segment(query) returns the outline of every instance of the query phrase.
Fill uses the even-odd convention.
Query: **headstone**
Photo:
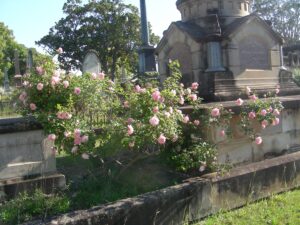
[[[8,70],[6,67],[4,70],[4,91],[6,92],[10,92],[9,80],[8,75]]]
[[[26,70],[29,71],[33,68],[33,56],[31,48],[30,50],[29,48],[26,62]]]
[[[99,74],[97,73],[101,72],[101,65],[96,51],[92,50],[89,50],[86,55],[83,62],[82,71],[84,73],[88,72],[89,73],[94,73]]]

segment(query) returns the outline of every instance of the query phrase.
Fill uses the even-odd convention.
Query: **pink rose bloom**
[[[52,76],[51,81],[51,85],[54,86],[58,84],[59,84],[60,80],[60,78],[56,76]]]
[[[105,78],[105,74],[102,72],[101,71],[98,75],[99,79],[102,80]]]
[[[134,133],[134,129],[133,129],[132,125],[129,125],[127,126],[128,130],[127,128],[127,133],[129,136],[133,134]]]
[[[65,120],[66,118],[67,120],[72,118],[72,114],[65,112],[63,116]]]
[[[37,106],[33,103],[30,104],[30,108],[33,112],[34,111],[37,109]]]
[[[154,101],[159,101],[161,97],[160,93],[157,89],[156,91],[152,93],[152,97]]]
[[[197,90],[199,86],[200,85],[196,82],[194,82],[194,84],[193,82],[191,86],[192,90]]]
[[[75,87],[74,89],[74,93],[77,95],[79,95],[81,93],[81,89],[79,87]]]
[[[53,74],[54,77],[60,77],[60,72],[61,71],[55,70]]]
[[[274,118],[276,119],[273,119],[272,125],[274,126],[279,125],[280,121],[280,119],[278,118]]]
[[[193,94],[189,95],[189,97],[192,101],[196,101],[198,97],[197,96],[196,94]]]
[[[56,135],[54,134],[49,134],[48,136],[48,140],[53,141],[57,140],[56,139]]]
[[[276,108],[273,112],[273,115],[278,116],[280,115],[280,111],[277,109]]]
[[[226,133],[225,130],[221,130],[220,132],[220,136],[223,137],[227,134]]]
[[[268,110],[262,109],[260,113],[262,116],[266,116],[267,115],[267,111]]]
[[[135,146],[135,142],[130,142],[129,145],[130,148],[133,148]]]
[[[249,95],[250,95],[252,91],[250,87],[247,86],[246,89],[246,94]]]
[[[91,76],[93,80],[97,79],[97,74],[96,73],[92,73]]]
[[[157,126],[159,124],[159,120],[157,116],[153,116],[149,121],[149,123],[153,126]]]
[[[183,96],[180,96],[179,103],[179,104],[183,105],[184,104],[184,100]]]
[[[211,115],[212,117],[216,117],[220,116],[220,110],[218,108],[214,108],[213,110],[212,108]]]
[[[194,120],[194,122],[193,122],[195,126],[199,126],[200,125],[200,121],[198,120]]]
[[[64,134],[65,137],[67,138],[71,136],[71,132],[67,131],[65,131]]]
[[[183,123],[185,123],[185,124],[189,122],[190,118],[189,120],[189,116],[185,116],[183,119]]]
[[[160,145],[162,145],[166,143],[166,137],[162,134],[160,134],[159,138],[157,140]]]
[[[259,98],[255,95],[252,95],[248,97],[250,98],[250,99],[254,101],[255,101]]]
[[[173,114],[173,108],[171,107],[169,107],[169,110],[170,114]]]
[[[39,66],[40,67],[36,67],[36,71],[39,75],[43,75],[44,74],[44,70],[43,67]]]
[[[68,88],[69,86],[69,81],[65,81],[67,80],[63,81],[63,84],[64,88]]]
[[[133,123],[134,121],[134,119],[132,118],[128,118],[127,122],[129,125]]]
[[[37,90],[41,91],[43,89],[44,85],[42,83],[38,83],[37,86]]]
[[[280,89],[278,87],[275,91],[276,94],[279,94],[280,93]]]
[[[168,118],[172,115],[168,112],[164,112],[164,115]]]
[[[124,108],[129,108],[129,102],[127,101],[126,100],[123,104]]]
[[[138,85],[136,85],[135,88],[135,92],[140,93],[141,91],[141,87]]]
[[[63,113],[61,112],[59,112],[55,115],[57,115],[57,118],[62,119],[63,119]]]
[[[81,137],[79,136],[75,136],[74,141],[74,145],[80,145],[82,140],[81,141]]]
[[[256,113],[252,111],[252,112],[249,113],[248,116],[250,119],[255,119],[256,117]]]
[[[236,105],[240,106],[243,105],[244,101],[240,98],[236,100]]]
[[[63,49],[60,47],[55,51],[59,54],[62,54],[63,53]]]
[[[88,142],[89,138],[87,135],[85,135],[81,137],[81,143],[85,143]]]
[[[180,87],[184,88],[184,84],[182,83],[180,83]]]
[[[159,108],[160,107],[157,106],[153,107],[153,111],[152,109],[153,113],[158,113],[159,112]]]
[[[91,157],[86,153],[83,153],[81,156],[83,159],[87,160]]]
[[[268,127],[268,123],[269,124],[267,120],[263,120],[261,123],[262,128],[265,129],[267,125]]]
[[[79,149],[78,146],[74,146],[71,150],[72,155],[73,154],[76,154],[77,153]]]
[[[19,100],[23,102],[24,102],[27,96],[27,93],[26,92],[22,92],[19,97]]]
[[[202,162],[199,168],[199,172],[204,172],[207,166],[205,162],[204,163]]]
[[[81,130],[79,129],[75,129],[74,132],[74,137],[80,137],[81,133]]]
[[[257,145],[263,144],[262,143],[263,141],[261,137],[256,137],[255,142]]]
[[[271,112],[274,111],[272,110],[274,109],[270,106],[268,110],[266,111]]]

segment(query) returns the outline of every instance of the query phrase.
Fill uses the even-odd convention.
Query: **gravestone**
[[[27,57],[26,62],[26,70],[29,71],[33,68],[33,56],[31,48],[30,50],[29,48]]]
[[[97,74],[101,72],[101,65],[96,51],[92,50],[89,50],[86,55],[83,62],[82,71],[84,73],[88,72],[89,73],[95,73]]]
[[[8,75],[8,70],[6,67],[4,70],[4,91],[6,92],[10,92],[9,80]]]

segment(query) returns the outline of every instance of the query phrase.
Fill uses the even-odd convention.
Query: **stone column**
[[[212,42],[208,42],[207,44],[207,48],[208,66],[208,70],[207,68],[206,72],[216,72],[225,71],[225,69],[222,64],[222,60],[221,47],[220,42],[214,41]]]
[[[31,48],[30,50],[29,48],[26,62],[26,69],[28,73],[33,67],[33,56]]]

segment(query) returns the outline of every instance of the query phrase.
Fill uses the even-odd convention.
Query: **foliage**
[[[300,69],[294,69],[293,72],[293,77],[296,82],[298,85],[299,87],[300,83]]]
[[[279,225],[288,224],[295,225],[299,224],[300,213],[299,208],[300,194],[300,190],[294,190],[294,191],[272,196],[270,199],[265,199],[252,204],[250,204],[242,208],[228,212],[222,212],[203,221],[193,225],[213,225],[217,224],[224,225],[259,225],[266,224]]]
[[[42,219],[48,216],[66,212],[69,208],[69,200],[64,196],[59,194],[47,195],[43,194],[41,190],[37,190],[31,195],[25,193],[19,194],[15,199],[11,200],[0,206],[0,218],[1,224],[9,224],[13,225],[21,223],[27,221],[29,221],[38,216],[38,217]]]
[[[132,72],[136,71],[137,61],[137,50],[140,41],[139,26],[139,18],[138,9],[132,5],[127,5],[119,0],[100,0],[90,1],[83,5],[81,0],[69,0],[64,4],[63,11],[67,16],[57,22],[55,26],[50,29],[49,33],[36,43],[44,47],[49,53],[53,54],[57,48],[61,47],[65,50],[58,59],[64,65],[64,69],[68,70],[75,69],[80,69],[83,61],[84,53],[91,49],[95,50],[99,53],[99,57],[103,71],[107,74],[110,74],[113,81],[118,70],[123,67]],[[156,36],[151,33],[152,40],[157,40]]]
[[[293,44],[300,41],[300,2],[297,0],[256,0],[252,10],[264,19],[268,20],[272,23],[272,27],[279,33],[283,36],[287,44]]]

